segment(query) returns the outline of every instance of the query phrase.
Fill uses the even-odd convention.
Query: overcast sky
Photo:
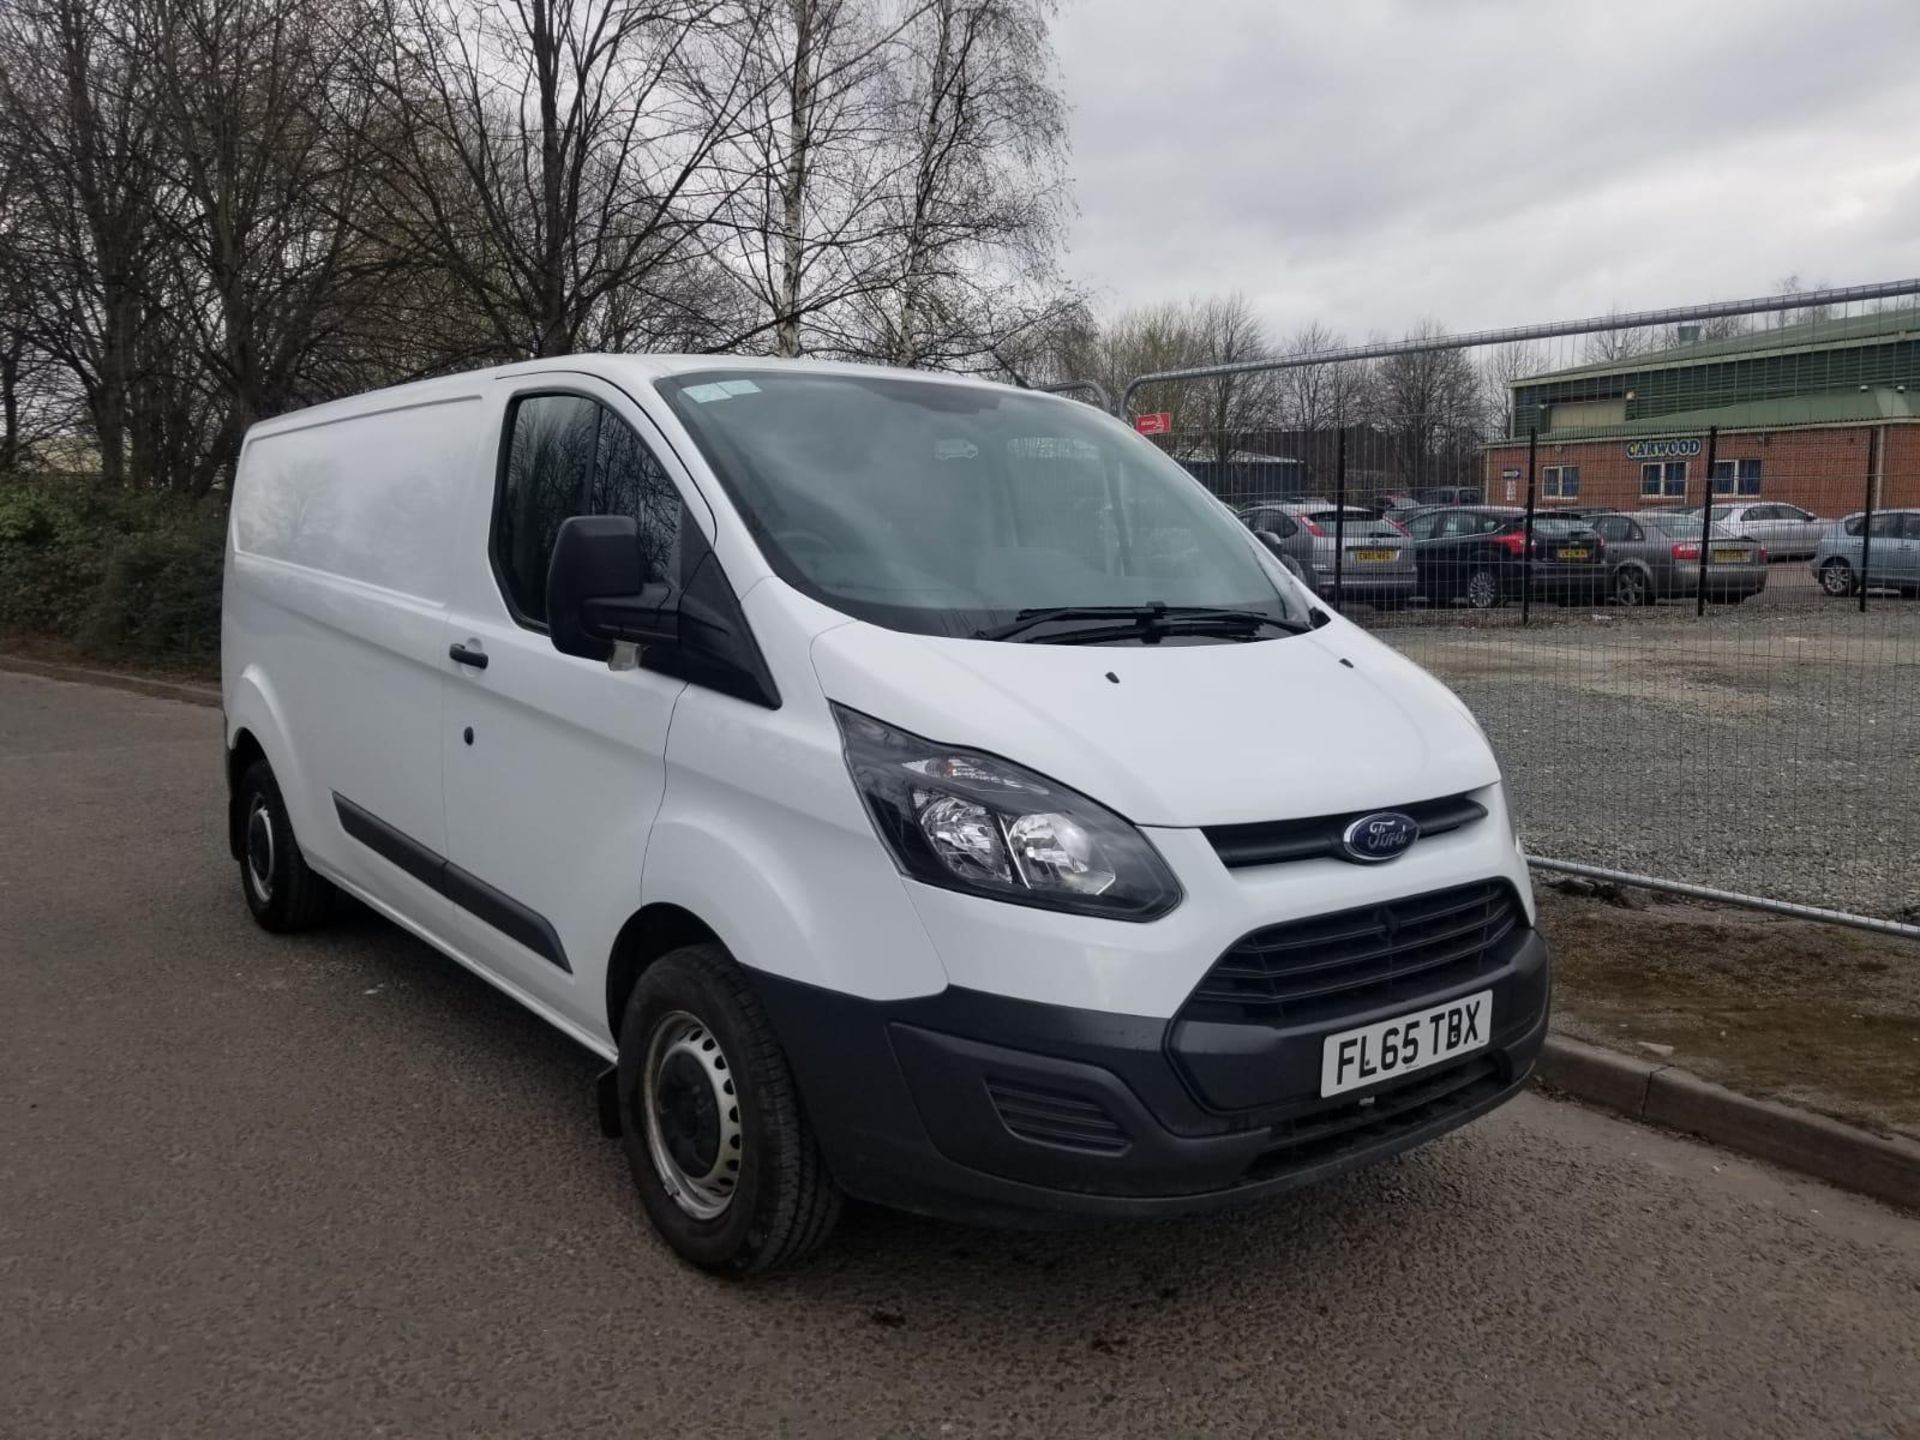
[[[1115,0],[1065,0],[1053,34],[1073,112],[1075,198],[1069,273],[1093,288],[1103,311],[1143,301],[1242,289],[1279,336],[1317,318],[1358,339],[1375,330],[1397,334],[1425,316],[1459,330],[1771,292],[1784,275],[1844,285],[1920,274],[1920,0]]]

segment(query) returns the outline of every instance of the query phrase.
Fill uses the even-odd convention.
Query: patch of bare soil
[[[1730,908],[1660,900],[1631,892],[1569,894],[1551,881],[1539,886],[1540,920],[1555,962],[1555,1026],[1567,1035],[1645,1058],[1664,1059],[1735,1090],[1821,1112],[1878,1131],[1920,1138],[1920,943]]]

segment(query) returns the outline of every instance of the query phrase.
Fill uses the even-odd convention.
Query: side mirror
[[[1284,553],[1282,542],[1278,536],[1269,530],[1255,530],[1256,537],[1275,557],[1283,560],[1287,558]]]
[[[649,644],[669,643],[678,638],[677,599],[669,583],[645,581],[637,522],[628,516],[575,516],[563,522],[557,534],[548,573],[546,595],[549,633],[552,644],[561,653],[604,662],[611,658],[615,641]]]

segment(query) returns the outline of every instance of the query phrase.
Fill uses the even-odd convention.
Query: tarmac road
[[[1254,1210],[1205,1221],[1044,1236],[995,1234],[869,1211],[852,1214],[823,1258],[760,1283],[727,1287],[677,1264],[643,1226],[617,1145],[598,1137],[588,1091],[596,1062],[455,966],[357,908],[328,932],[287,942],[252,927],[222,843],[217,713],[123,693],[0,673],[0,1435],[1174,1435],[1920,1434],[1920,1221],[1696,1145],[1533,1096],[1413,1156]]]

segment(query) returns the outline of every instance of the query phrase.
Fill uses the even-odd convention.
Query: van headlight
[[[1131,823],[1077,792],[1010,762],[929,742],[836,704],[833,708],[849,770],[883,844],[904,874],[932,885],[1038,907],[1133,921],[1152,920],[1172,910],[1183,896],[1179,884],[1151,844]]]

